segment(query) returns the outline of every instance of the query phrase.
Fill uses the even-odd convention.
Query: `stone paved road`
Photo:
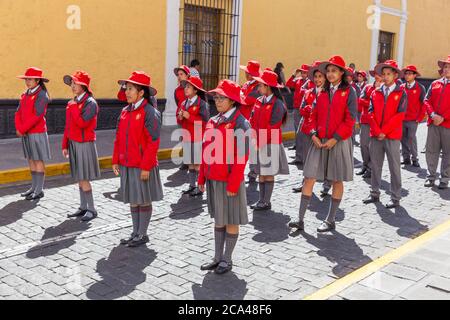
[[[120,181],[106,172],[101,180],[94,182],[95,198],[100,217],[87,225],[75,220],[66,220],[66,214],[77,209],[78,189],[66,178],[57,178],[47,184],[46,197],[37,204],[22,201],[18,194],[27,187],[12,186],[0,189],[0,299],[292,299],[301,299],[439,224],[449,219],[450,191],[440,192],[423,188],[424,169],[407,171],[403,169],[404,187],[403,207],[394,212],[375,205],[364,206],[360,200],[368,194],[369,186],[358,177],[346,186],[346,196],[338,215],[337,232],[318,236],[315,229],[327,213],[329,199],[314,198],[306,220],[306,232],[292,235],[286,224],[297,215],[299,196],[291,193],[291,189],[301,181],[301,172],[293,167],[290,176],[278,178],[273,198],[273,212],[250,214],[250,224],[242,228],[234,258],[235,264],[234,272],[221,277],[200,271],[199,266],[213,256],[212,222],[208,215],[205,200],[188,201],[180,196],[186,177],[171,164],[163,164],[161,174],[165,188],[165,201],[155,204],[154,217],[150,228],[151,242],[147,248],[130,249],[118,246],[118,240],[129,234],[131,223],[127,207],[118,200],[117,189]],[[426,129],[421,125],[419,149],[423,148]],[[248,188],[249,203],[258,198],[254,188]],[[388,188],[388,177],[385,171],[383,189]],[[359,150],[354,155],[360,160]],[[383,193],[383,201],[389,197]]]

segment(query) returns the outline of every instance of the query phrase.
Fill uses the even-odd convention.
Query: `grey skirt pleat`
[[[321,181],[327,180],[330,181],[344,182],[353,181],[354,168],[353,149],[352,139],[346,139],[348,140],[338,142],[333,149],[329,150],[316,148],[314,144],[311,143],[304,167],[304,174],[305,178],[315,179]],[[321,143],[325,143],[328,139],[323,139]]]
[[[51,159],[50,147],[47,133],[41,133],[37,134],[30,134],[26,136],[22,137],[22,142],[24,157],[28,160],[43,161],[47,161]]]
[[[183,155],[183,163],[187,165],[199,165],[201,164],[202,156],[202,142],[184,142],[182,143]]]
[[[123,197],[123,202],[127,204],[140,205],[150,204],[153,202],[161,201],[163,198],[163,187],[161,181],[159,167],[156,167],[151,170],[149,180],[145,181],[141,180],[141,168],[132,168],[120,166],[120,173],[121,189]]]
[[[214,218],[216,225],[224,226],[225,225],[245,225],[249,223],[247,208],[247,201],[245,183],[242,182],[237,196],[233,197],[227,197],[227,182],[209,180],[206,182],[207,200],[208,208],[211,218]]]
[[[69,141],[69,159],[71,170],[71,174],[72,178],[76,181],[91,181],[99,178],[101,174],[98,160],[98,156],[95,142],[87,142],[81,143],[73,141]]]
[[[286,154],[283,144],[269,144],[262,147],[258,152],[256,172],[260,175],[266,176],[289,175],[290,171]]]

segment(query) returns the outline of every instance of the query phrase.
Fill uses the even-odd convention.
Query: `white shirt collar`
[[[132,105],[132,110],[135,110],[140,107],[144,100],[144,98],[140,99],[137,103],[133,104]]]
[[[194,105],[198,98],[198,97],[196,94],[193,98],[189,99],[187,100],[189,100],[189,104],[190,106]]]
[[[235,112],[236,108],[237,107],[233,107],[224,114],[223,115],[226,119],[230,118],[233,113]]]
[[[253,79],[254,80],[250,80],[249,83],[251,85],[255,83],[257,81]]]
[[[389,87],[386,86],[386,84],[383,84],[381,90],[382,88],[382,90],[385,95],[386,88],[390,89],[389,90],[389,94],[387,95],[390,95],[395,89],[397,85],[394,81],[394,84],[393,84]]]
[[[29,94],[33,94],[38,90],[40,86],[38,85],[32,89],[29,89]]]
[[[332,86],[334,85],[330,84],[330,89],[333,89],[333,87],[335,92],[336,91],[338,90],[341,83],[342,82],[338,83],[336,86]]]
[[[86,94],[86,92],[84,92],[84,93],[76,97],[78,98],[76,98],[77,102],[83,101],[82,100]]]
[[[413,81],[411,84],[407,83],[407,87],[410,88],[414,87],[416,83],[416,81]]]
[[[266,96],[265,99],[265,103],[267,103],[272,100],[272,99],[274,95],[272,93],[270,96]]]

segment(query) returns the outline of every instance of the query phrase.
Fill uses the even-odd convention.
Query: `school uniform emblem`
[[[226,129],[230,129],[232,126],[232,124],[230,123],[225,126]]]
[[[136,120],[142,119],[141,118],[141,114],[137,114],[136,116]]]
[[[344,92],[340,95],[343,97],[344,97],[348,94],[345,92]]]
[[[416,94],[417,92],[417,90],[413,90],[413,93]]]
[[[195,112],[196,111],[198,107],[196,106],[195,106],[191,109]]]
[[[77,107],[81,110],[82,109],[82,105],[80,105]]]
[[[395,97],[395,101],[398,101],[399,99],[399,95],[396,95]]]

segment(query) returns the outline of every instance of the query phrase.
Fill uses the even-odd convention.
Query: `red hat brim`
[[[254,73],[255,72],[250,72],[247,66],[245,66],[241,65],[240,68],[242,70],[249,74],[253,77],[260,77],[262,73],[261,74],[261,69],[258,74]]]
[[[185,87],[183,86],[187,83],[191,84],[194,87],[198,90],[206,93],[206,90],[202,89],[204,88],[199,87],[189,80],[183,80],[185,81],[181,81],[181,83],[180,83],[183,88]]]
[[[244,105],[247,103],[242,98],[240,95],[239,97],[231,96],[224,92],[223,89],[219,88],[217,88],[207,92],[208,94],[212,96],[216,95],[220,95],[228,98],[242,105]]]
[[[379,63],[381,64],[376,65],[374,70],[377,74],[382,75],[382,70],[385,68],[389,68],[397,71],[398,73],[398,78],[401,78],[403,74],[401,70],[398,68],[396,68],[388,64],[383,63]]]
[[[175,67],[177,68],[174,68],[174,73],[177,77],[178,75],[178,71],[180,70],[186,73],[187,75],[188,76],[190,76],[190,72],[188,73],[185,72],[187,71],[184,69],[179,67]]]
[[[308,79],[312,81],[314,81],[314,75],[316,71],[318,71],[325,75],[320,69],[319,66],[314,66],[316,67],[311,67],[309,71],[308,72]]]
[[[65,75],[63,78],[64,83],[69,86],[70,86],[72,81],[76,84],[81,85],[87,87],[89,93],[93,94],[92,90],[91,89],[89,84],[76,80],[75,79],[75,78],[69,75]]]
[[[49,79],[43,77],[33,76],[29,76],[21,75],[16,77],[19,79],[23,79],[21,80],[30,79],[40,79],[44,82],[46,82],[46,83],[50,81]]]
[[[273,86],[269,84],[260,77],[254,77],[254,81],[255,80],[260,83],[264,84],[270,87],[275,87],[280,89],[285,87],[284,86],[280,84],[278,84],[275,86]]]
[[[410,71],[416,73],[416,74],[419,78],[421,76],[420,72],[419,72],[416,70],[405,68],[402,70],[401,70],[403,77],[406,71]]]
[[[150,96],[156,96],[157,94],[157,90],[151,86],[145,84],[130,80],[122,80],[124,79],[120,80],[117,82],[121,85],[123,85],[127,83],[132,83],[141,86],[148,87],[150,92]]]
[[[326,62],[321,63],[318,67],[321,73],[325,74],[326,76],[327,72],[327,68],[329,65],[333,65],[339,68],[345,72],[344,75],[347,76],[352,76],[351,72],[344,67],[344,69],[342,66],[332,63],[328,61],[324,61]]]
[[[440,69],[443,69],[446,64],[450,64],[450,60],[439,60],[438,63],[438,67],[439,65]]]

